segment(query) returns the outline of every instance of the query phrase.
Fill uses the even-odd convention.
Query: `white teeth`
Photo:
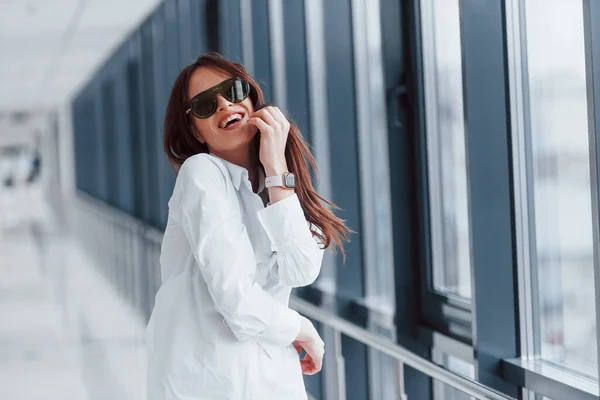
[[[227,124],[229,122],[236,119],[242,120],[242,115],[237,113],[235,114],[233,114],[221,122],[220,127],[221,128],[225,128],[225,127]]]

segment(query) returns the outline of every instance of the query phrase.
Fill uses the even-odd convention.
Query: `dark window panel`
[[[119,187],[117,173],[118,169],[116,156],[117,148],[115,126],[115,86],[112,79],[106,78],[101,87],[102,122],[104,145],[104,162],[102,166],[105,172],[104,177],[104,181],[106,189],[106,196],[104,200],[110,205],[114,207],[118,206]]]
[[[218,21],[218,28],[219,50],[225,57],[240,63],[242,59],[241,22],[240,7],[240,0],[222,0],[217,2],[218,12],[219,16]],[[207,18],[210,27],[212,18]],[[207,12],[207,17],[210,15]]]
[[[141,74],[140,58],[141,54],[139,53],[129,59],[127,63],[127,97],[128,111],[130,119],[131,142],[130,151],[133,180],[132,184],[133,188],[133,215],[137,218],[143,220],[147,212],[148,203],[147,196],[147,184],[148,178],[145,166],[147,162],[147,150],[142,127],[143,122],[142,105]],[[136,45],[139,45],[139,37],[136,37]]]
[[[155,211],[154,221],[157,228],[162,229],[166,226],[168,214],[168,201],[172,193],[175,179],[175,174],[168,162],[167,157],[163,149],[163,127],[166,108],[171,88],[177,74],[177,54],[176,15],[175,2],[169,1],[153,15],[153,45],[155,105],[154,115],[156,124],[153,134],[155,154],[158,172],[156,176],[158,183],[158,207]]]
[[[134,214],[133,201],[133,184],[134,180],[131,159],[132,147],[131,119],[136,117],[129,112],[128,103],[127,48],[123,46],[118,53],[118,67],[115,74],[115,119],[117,150],[117,173],[119,187],[118,198],[119,209],[129,214]]]
[[[147,172],[145,176],[148,190],[147,194],[148,204],[147,214],[145,216],[145,220],[148,224],[158,226],[158,220],[156,211],[159,207],[158,202],[158,165],[157,158],[154,156],[156,147],[155,140],[155,134],[157,127],[157,122],[155,116],[154,62],[153,35],[153,29],[152,18],[142,27],[141,34],[141,65],[142,81],[141,88],[143,111],[143,120],[146,128],[143,132],[147,159],[145,167]]]
[[[220,31],[219,8],[218,0],[206,0],[204,3],[204,9],[202,14],[201,25],[203,28],[200,32],[203,39],[204,47],[204,51],[221,51],[220,40]]]
[[[179,47],[179,69],[181,69],[185,66],[193,62],[196,57],[194,52],[192,51],[193,33],[192,29],[198,16],[191,13],[191,7],[190,0],[177,0],[177,19],[178,35],[179,39],[178,43]]]
[[[361,206],[360,199],[357,125],[355,117],[354,64],[351,0],[323,1],[326,66],[326,74],[331,172],[332,176],[332,201],[342,208],[337,213],[353,231],[361,233]],[[350,242],[345,244],[347,259],[344,265],[339,254],[336,261],[337,271],[338,314],[350,318],[353,302],[364,297],[364,284],[362,242],[360,234],[353,234]],[[346,365],[346,392],[358,399],[368,398],[368,385],[367,352],[365,346],[347,337],[343,337],[343,355]]]
[[[513,222],[509,120],[505,42],[504,9],[503,4],[493,1],[460,0],[461,36],[463,53],[465,121],[470,225],[472,236],[472,250],[473,310],[475,314],[473,328],[475,340],[476,368],[475,376],[482,383],[517,398],[518,388],[502,380],[500,374],[500,361],[504,358],[517,356],[517,319],[515,261],[513,243]]]
[[[272,73],[271,68],[271,53],[269,23],[269,15],[268,0],[252,0],[252,34],[254,72],[253,76],[263,90],[266,101],[273,101]]]
[[[308,81],[305,16],[304,7],[304,1],[284,1],[283,4],[285,55],[284,53],[286,72],[287,110],[288,114],[295,122],[301,131],[307,143],[311,143],[310,132],[310,122],[308,88]]]

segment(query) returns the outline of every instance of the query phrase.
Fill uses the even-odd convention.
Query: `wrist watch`
[[[269,188],[270,187],[281,187],[285,188],[292,189],[296,187],[296,182],[295,175],[292,173],[286,172],[280,175],[265,177],[265,187]]]

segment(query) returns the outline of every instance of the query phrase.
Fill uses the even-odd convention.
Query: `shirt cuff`
[[[299,333],[301,328],[301,315],[296,311],[282,305],[276,322],[265,330],[262,335],[265,340],[285,346],[290,345],[295,340]]]
[[[299,232],[305,230],[309,233],[307,222],[298,197],[296,193],[271,205],[258,211],[257,214],[259,220],[266,232],[273,246],[272,250],[276,251],[284,241],[288,241],[293,237],[297,237]]]

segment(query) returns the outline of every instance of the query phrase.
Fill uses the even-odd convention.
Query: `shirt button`
[[[222,321],[224,326],[230,327],[229,326],[227,322],[226,319],[222,319],[224,320]]]

